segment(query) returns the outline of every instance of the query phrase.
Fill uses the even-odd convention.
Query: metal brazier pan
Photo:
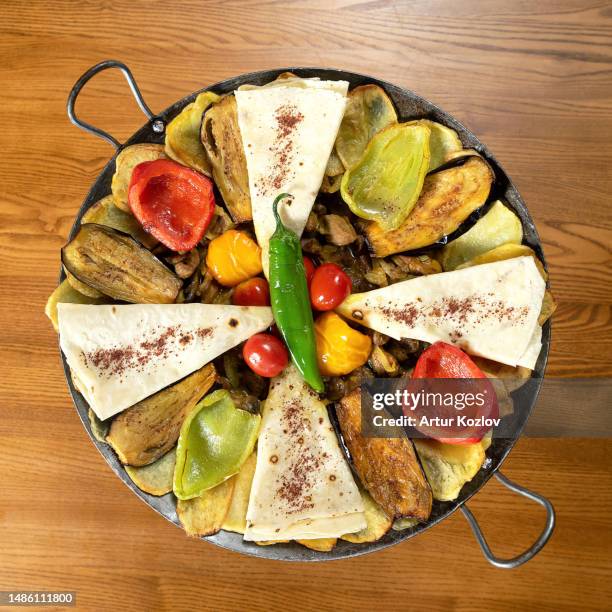
[[[499,472],[499,468],[514,445],[536,401],[546,364],[550,343],[550,322],[543,329],[543,346],[531,381],[512,395],[522,404],[521,419],[513,438],[495,439],[487,452],[487,460],[475,478],[464,486],[457,500],[450,502],[434,502],[431,518],[425,523],[403,531],[390,531],[379,541],[368,544],[354,544],[340,540],[330,553],[321,553],[307,549],[295,543],[262,547],[250,542],[245,542],[240,534],[221,531],[217,534],[203,539],[225,548],[249,555],[279,560],[312,561],[338,559],[372,552],[412,538],[460,509],[468,521],[486,558],[495,566],[503,568],[517,567],[539,552],[551,536],[555,520],[554,509],[547,499],[513,483]],[[107,60],[91,68],[79,78],[69,95],[67,107],[69,117],[75,125],[108,141],[116,148],[115,153],[94,182],[78,213],[70,234],[71,239],[77,231],[82,215],[95,202],[109,193],[116,155],[124,146],[144,142],[163,143],[165,125],[201,92],[192,93],[158,114],[153,113],[146,104],[129,69],[120,62]],[[522,221],[525,241],[544,262],[540,241],[535,226],[521,197],[511,181],[493,156],[477,137],[451,116],[413,92],[375,78],[355,73],[332,69],[288,67],[245,74],[219,82],[202,90],[211,90],[219,94],[229,93],[245,83],[264,84],[274,79],[282,72],[291,71],[302,77],[319,77],[323,79],[340,79],[348,81],[352,87],[367,83],[374,83],[382,87],[393,100],[401,120],[426,117],[444,124],[456,130],[466,148],[474,148],[487,159],[495,171],[496,179],[492,195],[504,199],[514,210]],[[508,488],[542,505],[547,513],[545,528],[534,544],[523,553],[511,559],[499,559],[490,550],[474,517],[465,504],[493,475]],[[95,74],[110,68],[116,68],[122,71],[139,106],[147,117],[148,122],[123,144],[107,133],[77,118],[75,111],[75,102],[81,89]],[[93,437],[89,423],[87,403],[73,386],[67,364],[62,354],[63,363],[70,392],[80,417],[93,442],[114,471],[132,491],[151,507],[173,523],[179,525],[175,505],[175,499],[171,493],[161,497],[151,496],[139,490],[131,481],[110,446],[101,443]]]

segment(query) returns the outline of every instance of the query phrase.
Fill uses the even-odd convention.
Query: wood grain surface
[[[0,5],[0,82],[2,99],[0,181],[1,370],[0,385],[0,589],[76,590],[79,609],[138,610],[591,610],[609,608],[612,597],[610,441],[521,439],[503,469],[509,477],[550,497],[558,512],[558,525],[552,540],[534,560],[514,571],[494,570],[483,558],[463,518],[457,514],[417,538],[377,554],[328,564],[289,564],[246,558],[188,538],[136,499],[114,475],[86,437],[66,390],[54,333],[42,310],[57,280],[60,250],[85,193],[112,152],[108,144],[72,128],[65,114],[65,97],[76,78],[88,67],[107,57],[123,60],[131,67],[151,108],[159,110],[192,91],[223,78],[252,70],[289,65],[330,66],[372,74],[411,88],[451,112],[490,146],[524,195],[542,238],[559,307],[554,321],[549,376],[612,376],[610,245],[612,241],[612,4],[595,0],[401,1],[368,0],[233,1],[1,0]],[[504,555],[516,554],[535,538],[543,523],[543,510],[490,482],[470,504],[496,551]],[[119,73],[106,73],[87,85],[77,111],[123,140],[144,122]]]

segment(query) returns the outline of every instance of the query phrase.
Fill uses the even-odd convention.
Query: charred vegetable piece
[[[439,262],[427,255],[412,256],[402,255],[397,255],[392,258],[393,263],[407,273],[412,275],[419,276],[433,274],[441,272],[442,268]]]
[[[88,297],[93,298],[102,298],[104,294],[92,287],[91,287],[77,279],[75,276],[70,273],[70,271],[64,268],[64,271],[66,275],[66,279],[71,286],[78,292]]]
[[[63,303],[92,304],[101,304],[109,302],[105,295],[101,298],[92,298],[84,295],[74,289],[66,279],[52,292],[48,299],[45,308],[45,314],[50,320],[56,332],[58,331],[58,326],[57,303]]]
[[[196,537],[212,535],[218,532],[221,528],[229,510],[234,488],[234,479],[230,478],[213,488],[203,492],[201,496],[186,500],[178,499],[176,508],[178,517],[183,527],[188,535]]]
[[[457,498],[463,485],[471,480],[481,468],[485,458],[485,454],[482,443],[463,445],[450,445],[427,439],[415,439],[414,443],[420,460],[432,490],[434,499],[441,501],[451,501]]]
[[[198,95],[193,103],[189,104],[167,125],[165,139],[165,153],[171,158],[178,162],[186,165],[206,175],[211,177],[211,166],[200,138],[200,134],[203,112],[212,104],[220,99],[218,95],[212,92],[205,92]]]
[[[412,518],[400,518],[393,521],[392,528],[394,531],[402,531],[416,526],[420,522],[416,519]]]
[[[113,196],[109,195],[93,204],[85,213],[81,220],[81,224],[93,223],[110,227],[119,231],[130,235],[138,242],[150,249],[157,245],[158,241],[150,234],[145,231],[139,221],[135,218],[131,212],[127,212],[115,206]]]
[[[363,502],[367,527],[359,532],[342,535],[340,539],[355,543],[364,543],[377,541],[387,533],[392,525],[392,521],[383,510],[370,495],[369,493],[360,487],[360,492]]]
[[[334,146],[331,153],[326,166],[325,173],[325,177],[335,177],[340,175],[344,173],[345,169],[343,164],[339,157]]]
[[[269,242],[269,282],[271,303],[274,319],[290,353],[293,362],[303,378],[316,392],[324,392],[324,384],[320,374],[317,362],[317,353],[314,327],[305,267],[299,237],[291,230],[285,227],[278,212],[278,203],[290,195],[281,193],[273,202],[273,209],[277,225],[276,229]]]
[[[234,488],[230,506],[222,526],[222,529],[244,534],[246,528],[246,517],[251,488],[256,466],[256,454],[254,451],[247,459],[234,479]]]
[[[215,208],[214,215],[204,237],[209,240],[216,238],[228,230],[234,228],[234,223],[224,209],[217,205]]]
[[[548,276],[541,262],[537,257],[534,251],[528,246],[520,244],[508,243],[495,248],[489,251],[483,253],[456,267],[456,269],[462,269],[482,264],[525,256],[532,256],[543,279],[547,280]]]
[[[127,146],[117,155],[116,162],[116,169],[112,179],[111,188],[114,202],[117,207],[126,212],[131,212],[128,201],[128,192],[133,170],[136,166],[143,162],[166,158],[163,145],[144,143]]]
[[[333,312],[326,312],[318,317],[315,323],[315,329],[318,363],[321,374],[325,376],[340,376],[348,374],[366,363],[370,354],[372,343],[370,337],[350,327],[340,316]]]
[[[341,187],[341,183],[343,175],[341,174],[332,177],[324,175],[320,190],[324,193],[335,193],[339,191]]]
[[[354,242],[358,238],[355,230],[347,217],[335,214],[329,214],[321,217],[318,224],[318,232],[325,235],[330,242],[338,246],[345,246]]]
[[[384,376],[393,377],[397,376],[400,372],[400,367],[398,361],[392,354],[387,352],[380,346],[375,346],[372,351],[369,358],[369,364],[376,375],[380,377]]]
[[[501,201],[497,200],[483,217],[479,219],[475,225],[466,232],[445,246],[442,252],[441,262],[445,271],[453,270],[462,264],[484,253],[502,245],[509,243],[520,245],[523,235],[521,222],[516,214],[504,205]]]
[[[538,324],[541,326],[552,317],[557,308],[557,305],[551,292],[547,290],[544,295],[544,296],[538,320]]]
[[[207,396],[189,414],[182,425],[177,447],[177,459],[174,474],[173,492],[178,498],[184,500],[200,496],[206,491],[215,487],[238,472],[253,450],[257,438],[261,417],[236,408],[228,391],[220,389]]]
[[[452,159],[458,152],[462,151],[463,146],[456,132],[453,130],[439,123],[425,119],[422,119],[409,123],[414,124],[427,126],[431,132],[429,144],[430,150],[430,159],[428,171],[430,172],[436,169]]]
[[[390,518],[411,517],[424,521],[430,516],[432,503],[432,493],[421,469],[411,442],[399,426],[396,433],[397,437],[389,438],[366,438],[361,433],[361,395],[358,388],[349,395],[343,398],[337,408],[338,419],[343,436],[351,455],[354,466],[363,484],[373,498]]]
[[[170,303],[174,302],[181,287],[181,281],[150,252],[127,235],[105,226],[94,224],[83,224],[76,236],[62,250],[62,263],[77,279],[115,299],[133,303]]]
[[[361,218],[373,220],[385,231],[396,229],[412,211],[419,197],[429,165],[429,128],[419,125],[398,124],[386,128],[373,137],[360,160],[344,174],[341,185],[341,195],[354,214]]]
[[[489,194],[494,177],[492,170],[486,162],[479,157],[471,157],[462,165],[437,172],[426,177],[421,194],[413,210],[399,227],[392,231],[385,231],[377,224],[373,222],[367,224],[365,230],[368,241],[376,256],[380,257],[428,246],[457,230],[469,215],[485,203]]]
[[[186,251],[194,248],[204,235],[214,215],[215,203],[212,181],[205,176],[172,160],[158,160],[137,165],[132,174],[128,196],[130,208],[143,227],[168,248],[174,251]]]
[[[174,266],[175,272],[178,277],[182,279],[186,279],[192,276],[192,275],[200,265],[200,254],[197,248],[195,248],[187,252],[178,253],[165,259],[167,262]]]
[[[257,275],[262,272],[261,249],[253,239],[245,232],[232,229],[211,241],[208,248],[206,262],[208,269],[217,282],[225,286],[233,287]]]
[[[156,461],[146,466],[138,467],[126,466],[126,471],[129,477],[139,489],[151,495],[160,496],[164,495],[172,491],[172,485],[174,469],[176,461],[176,449],[174,448]]]
[[[531,370],[522,366],[518,366],[514,367],[489,360],[479,357],[473,357],[474,361],[482,371],[486,373],[491,378],[500,379],[503,383],[509,393],[510,393],[521,387],[531,376]]]
[[[202,122],[201,135],[201,140],[212,166],[213,177],[229,212],[235,222],[239,223],[252,220],[251,204],[249,192],[248,175],[245,157],[238,123],[236,98],[232,95],[223,98],[206,111]]]
[[[357,87],[348,93],[346,110],[337,136],[335,148],[344,167],[348,169],[359,161],[372,137],[381,130],[397,122],[397,115],[391,101],[383,89],[376,85],[370,84]]]
[[[142,466],[150,464],[160,458],[176,444],[183,421],[214,383],[216,374],[213,366],[209,364],[177,383],[141,401],[118,415],[112,422],[107,441],[114,449],[122,463],[134,466]]]

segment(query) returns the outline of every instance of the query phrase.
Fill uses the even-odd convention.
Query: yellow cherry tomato
[[[315,332],[319,370],[323,376],[337,376],[346,375],[367,362],[371,351],[372,342],[370,337],[352,328],[336,313],[330,311],[319,316],[315,323]]]
[[[232,287],[261,273],[262,272],[261,249],[257,244],[247,233],[232,229],[225,232],[210,242],[207,254],[206,263],[208,268],[215,279],[224,286]]]

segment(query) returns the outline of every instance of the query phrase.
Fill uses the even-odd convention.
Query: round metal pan
[[[229,93],[245,83],[261,85],[273,80],[282,72],[291,71],[299,76],[348,81],[351,88],[371,82],[382,87],[393,101],[401,121],[418,118],[428,118],[453,128],[459,135],[464,147],[476,149],[492,165],[496,178],[489,200],[500,198],[510,205],[522,221],[525,242],[544,260],[541,244],[533,221],[518,191],[495,157],[477,137],[453,117],[416,93],[370,76],[335,69],[288,67],[245,74],[222,81],[187,96],[155,115],[145,103],[129,69],[119,61],[107,60],[89,69],[75,84],[68,99],[68,115],[75,125],[105,139],[116,147],[116,152],[101,172],[81,205],[70,234],[71,240],[77,231],[82,215],[94,203],[109,193],[116,155],[124,146],[145,142],[164,143],[164,126],[202,91],[210,90],[220,94]],[[511,439],[496,439],[487,451],[487,460],[474,479],[463,487],[457,500],[450,502],[434,502],[430,519],[425,523],[403,531],[390,531],[379,541],[367,544],[354,544],[339,540],[333,551],[326,553],[316,552],[294,543],[262,547],[244,540],[240,534],[222,531],[213,536],[202,538],[221,547],[252,556],[288,561],[314,561],[338,559],[370,553],[409,539],[440,522],[458,509],[462,510],[468,520],[487,559],[496,566],[506,568],[516,567],[534,556],[546,543],[554,528],[554,510],[548,500],[513,483],[497,472],[514,445],[537,399],[549,352],[551,330],[549,322],[543,328],[543,346],[530,383],[515,392],[514,399],[522,403],[522,421],[518,424],[516,436]],[[473,516],[464,504],[495,474],[504,485],[544,506],[547,512],[546,525],[537,541],[523,553],[511,559],[499,559],[490,550]],[[138,103],[149,121],[122,145],[110,135],[77,118],[74,109],[78,94],[87,81],[99,72],[110,68],[117,68],[122,71]],[[72,384],[68,365],[62,353],[62,360],[70,392],[81,420],[93,442],[116,474],[137,496],[168,520],[179,526],[173,494],[157,497],[144,493],[133,484],[110,446],[99,442],[93,437],[88,417],[88,405]]]

